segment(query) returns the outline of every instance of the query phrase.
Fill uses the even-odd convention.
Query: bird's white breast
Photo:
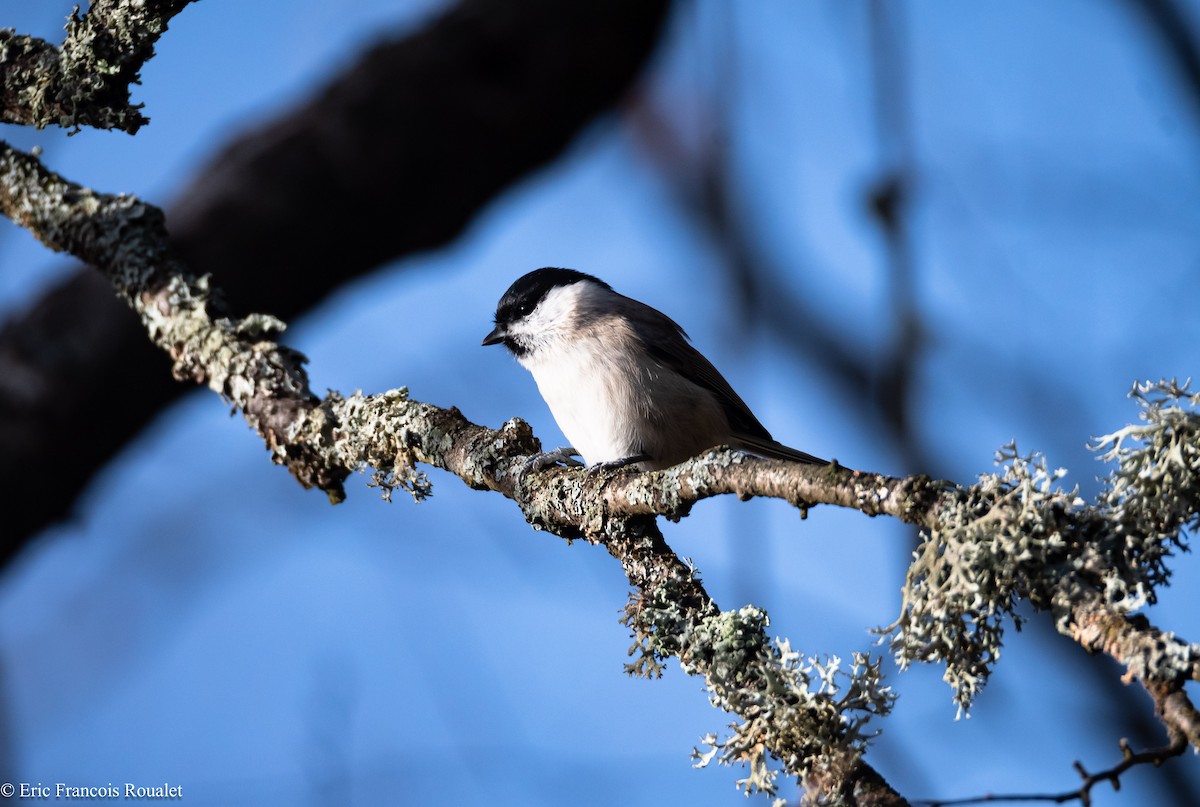
[[[633,383],[638,370],[614,359],[596,337],[582,337],[523,358],[521,362],[532,374],[544,399],[563,434],[589,465],[622,459],[644,450],[640,425],[646,415],[638,415],[638,396]]]

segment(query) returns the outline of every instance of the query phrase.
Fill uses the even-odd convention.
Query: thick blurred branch
[[[1175,67],[1190,101],[1194,112],[1200,112],[1200,45],[1192,24],[1192,14],[1184,3],[1179,0],[1128,0],[1127,5],[1139,15],[1159,42],[1164,54]]]
[[[167,29],[169,20],[194,0],[144,0],[138,4],[121,0],[94,0],[85,14],[80,16],[77,7],[68,20],[65,38],[61,47],[8,29],[0,30],[0,122],[37,126],[57,125],[69,128],[88,126],[134,133],[149,121],[130,100],[130,85],[138,83],[141,67],[154,55],[154,43]]]
[[[292,318],[322,301],[333,289],[392,260],[449,242],[499,192],[557,156],[583,128],[620,99],[652,52],[670,4],[664,0],[554,2],[550,0],[464,0],[419,32],[375,47],[306,102],[230,144],[181,195],[169,218],[174,248],[195,275],[211,274],[233,306]],[[11,557],[33,534],[68,514],[76,498],[97,471],[184,389],[172,380],[135,319],[94,272],[82,270],[49,291],[26,312],[0,327],[0,487],[11,502],[0,541],[0,559]],[[61,474],[63,456],[72,457],[71,474]],[[136,390],[136,395],[113,395],[113,389]]]

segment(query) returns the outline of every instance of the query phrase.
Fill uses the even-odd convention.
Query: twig
[[[1114,790],[1120,790],[1120,776],[1137,765],[1153,764],[1156,768],[1169,759],[1181,755],[1189,747],[1186,740],[1181,734],[1173,742],[1160,748],[1134,753],[1125,739],[1121,739],[1119,744],[1123,755],[1121,762],[1103,771],[1089,773],[1080,761],[1074,761],[1073,766],[1082,779],[1082,785],[1077,789],[1057,794],[989,794],[981,796],[944,800],[920,800],[913,803],[927,807],[954,807],[973,804],[1012,802],[1047,802],[1059,804],[1077,800],[1086,807],[1092,807],[1091,793],[1093,786],[1106,781],[1111,782]]]

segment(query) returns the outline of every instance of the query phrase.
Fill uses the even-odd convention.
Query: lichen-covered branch
[[[335,434],[335,449],[355,466],[392,469],[388,479],[422,496],[426,490],[411,475],[416,462],[452,471],[474,488],[498,490],[518,502],[532,525],[569,537],[600,536],[614,521],[663,515],[678,520],[699,500],[722,494],[781,497],[802,509],[822,503],[850,507],[871,515],[886,514],[922,527],[928,535],[909,573],[900,617],[888,630],[901,665],[915,660],[943,662],[961,708],[968,708],[997,658],[1005,622],[1020,599],[1052,612],[1059,630],[1093,652],[1105,652],[1148,688],[1164,684],[1181,698],[1173,717],[1193,745],[1200,746],[1191,704],[1182,689],[1183,680],[1200,677],[1200,647],[1158,630],[1129,611],[1148,601],[1165,578],[1167,550],[1184,539],[1179,531],[1195,517],[1176,513],[1173,532],[1131,534],[1102,507],[1086,507],[1076,494],[1052,487],[1059,475],[1032,461],[1004,452],[1005,469],[966,489],[921,477],[895,478],[833,466],[822,468],[749,458],[737,452],[717,450],[667,470],[648,474],[594,474],[564,469],[542,474],[525,474],[523,460],[539,446],[522,421],[511,421],[498,432],[473,425],[457,412],[403,400],[393,393],[331,401],[335,418],[354,427]],[[1174,474],[1184,487],[1197,484],[1197,478]],[[1146,475],[1146,469],[1126,468],[1124,474]]]
[[[1104,652],[1126,668],[1126,680],[1139,680],[1154,699],[1169,736],[1184,735],[1192,746],[1200,748],[1197,714],[1183,687],[1187,680],[1200,680],[1200,646],[1158,629],[1133,611],[1156,600],[1155,590],[1168,581],[1167,557],[1185,546],[1185,535],[1200,523],[1200,396],[1171,380],[1134,387],[1143,422],[1100,439],[1096,449],[1116,465],[1098,502],[1088,506],[1074,490],[1063,490],[1057,483],[1066,471],[1049,469],[1042,458],[1019,456],[1012,447],[1001,452],[1002,472],[985,476],[954,499],[944,499],[930,513],[936,517],[922,524],[928,534],[909,570],[901,615],[887,630],[901,665],[915,660],[942,661],[960,707],[966,709],[986,679],[1001,646],[1004,624],[1020,599],[1052,613],[1057,630],[1093,652]]]
[[[526,460],[541,447],[525,422],[514,419],[496,431],[471,423],[455,408],[445,409],[409,400],[403,389],[377,395],[328,396],[319,408],[309,412],[292,426],[291,437],[299,442],[332,431],[333,441],[328,450],[350,469],[374,469],[375,482],[391,489],[403,487],[419,499],[427,494],[427,483],[414,469],[419,462],[452,472],[473,488],[498,491],[517,502],[532,525],[572,539],[602,534],[612,521],[663,515],[675,521],[685,516],[696,502],[719,495],[766,496],[787,500],[802,509],[822,503],[854,508],[870,515],[885,514],[923,525],[947,502],[954,501],[963,493],[952,484],[919,477],[895,478],[834,466],[820,467],[753,458],[736,451],[718,448],[667,470],[651,473],[591,473],[563,468],[535,474],[525,470]]]
[[[154,55],[154,43],[167,29],[168,21],[193,0],[93,0],[87,12],[81,16],[77,8],[68,19],[65,38],[61,47],[8,29],[0,30],[0,118],[2,122],[37,126],[56,125],[75,129],[86,126],[135,132],[149,120],[140,112],[140,105],[130,104],[130,85],[138,83],[142,66]]]
[[[53,249],[68,251],[100,269],[141,317],[153,341],[172,356],[176,377],[206,384],[229,400],[264,438],[274,457],[301,481],[341,499],[343,479],[352,471],[370,472],[374,485],[424,498],[431,490],[419,464],[447,469],[473,488],[495,490],[516,501],[530,524],[570,539],[582,538],[605,546],[621,563],[636,593],[625,617],[637,640],[630,672],[654,676],[668,656],[707,682],[712,702],[738,718],[727,738],[709,737],[698,759],[747,764],[746,789],[771,791],[779,769],[804,779],[814,799],[827,804],[900,804],[904,801],[862,758],[870,718],[888,713],[892,694],[882,685],[877,662],[857,656],[845,670],[836,659],[804,658],[782,640],[768,640],[766,614],[752,606],[724,613],[709,598],[695,572],[665,546],[655,517],[682,518],[696,501],[722,494],[780,497],[801,509],[830,503],[919,525],[928,536],[909,574],[900,618],[888,629],[899,661],[942,661],[961,707],[969,706],[996,658],[1005,618],[1019,599],[1053,613],[1058,629],[1090,650],[1107,653],[1148,689],[1170,736],[1200,748],[1200,721],[1183,685],[1200,677],[1200,648],[1154,628],[1130,611],[1150,601],[1167,576],[1165,560],[1197,523],[1200,482],[1200,399],[1176,384],[1139,388],[1146,425],[1101,441],[1118,468],[1100,502],[1089,507],[1072,491],[1061,491],[1044,462],[1004,452],[1005,468],[966,488],[921,477],[896,478],[846,469],[761,460],[721,448],[662,472],[529,471],[526,460],[541,447],[526,424],[514,419],[495,431],[471,423],[458,411],[409,400],[403,389],[377,395],[312,395],[299,355],[274,343],[284,325],[268,315],[225,318],[205,279],[190,277],[169,250],[161,212],[131,197],[99,194],[59,178],[30,156],[0,144],[0,208]]]
[[[0,209],[54,251],[68,252],[102,271],[141,318],[152,340],[171,355],[175,378],[204,384],[230,401],[265,440],[275,462],[285,464],[305,487],[320,487],[336,500],[343,498],[341,482],[348,473],[343,465],[331,464],[318,448],[313,434],[304,443],[288,439],[289,428],[307,411],[316,408],[318,401],[309,390],[302,355],[276,344],[271,338],[285,329],[283,323],[273,317],[255,314],[237,320],[223,317],[205,278],[190,277],[170,251],[162,211],[131,196],[101,194],[68,181],[46,169],[39,160],[0,141]]]
[[[695,569],[680,560],[667,546],[652,516],[610,520],[601,534],[595,536],[620,563],[636,592],[626,609],[625,621],[638,639],[630,651],[635,660],[626,667],[631,674],[657,677],[666,658],[677,657],[684,672],[704,677],[713,705],[739,718],[725,740],[711,734],[703,739],[709,750],[693,752],[699,768],[716,758],[725,764],[742,763],[749,771],[737,784],[748,792],[773,792],[779,771],[770,761],[779,761],[782,771],[795,775],[837,768],[845,774],[810,788],[810,799],[823,804],[898,805],[906,803],[861,756],[874,732],[865,730],[870,718],[888,714],[894,697],[883,684],[878,662],[856,654],[850,669],[842,669],[839,659],[806,659],[782,639],[771,641],[766,630],[770,622],[765,612],[753,605],[722,613],[704,591]],[[857,788],[859,782],[871,782],[869,789]]]

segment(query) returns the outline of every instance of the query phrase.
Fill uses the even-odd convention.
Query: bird
[[[482,341],[482,346],[503,344],[530,373],[561,431],[572,445],[534,457],[539,468],[559,463],[579,465],[570,458],[579,454],[590,469],[635,467],[643,471],[663,470],[717,446],[728,446],[756,456],[825,465],[827,461],[777,442],[709,360],[692,346],[686,333],[674,320],[650,306],[619,293],[599,278],[573,269],[544,266],[517,279],[498,300],[492,329]]]

